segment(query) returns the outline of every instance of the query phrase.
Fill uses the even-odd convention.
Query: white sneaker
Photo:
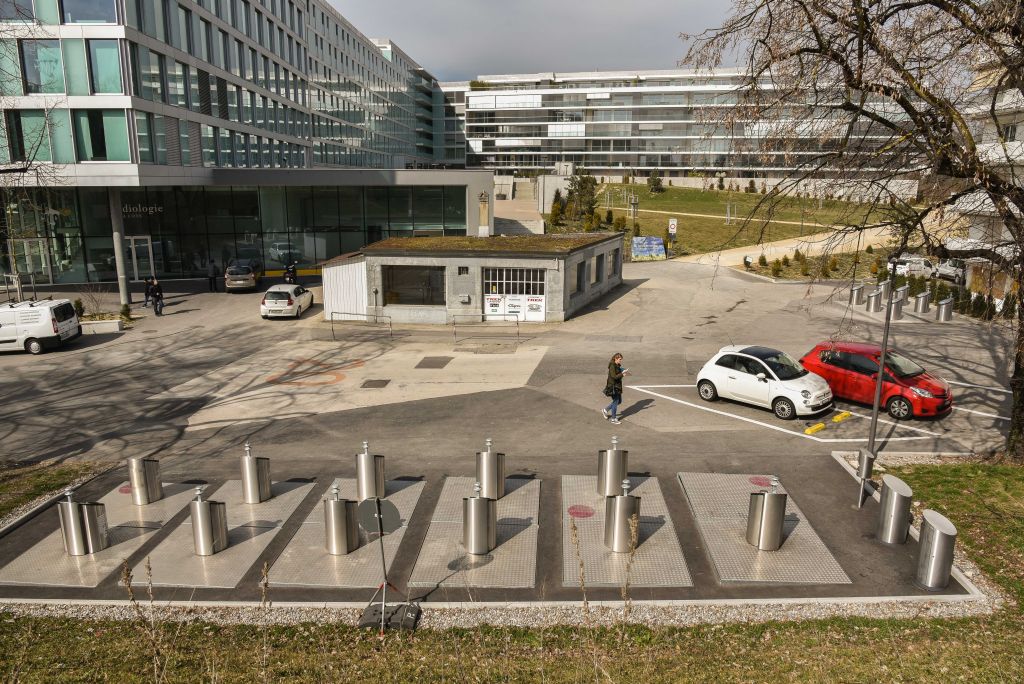
[[[614,417],[612,417],[609,422],[616,425],[621,424],[621,422],[618,418]]]
[[[610,418],[611,416],[608,410],[607,409],[603,409],[601,410],[603,415],[606,420]]]

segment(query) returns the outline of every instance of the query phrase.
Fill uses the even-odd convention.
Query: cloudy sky
[[[343,15],[368,37],[389,38],[440,80],[466,80],[481,74],[630,69],[673,69],[686,50],[679,33],[696,33],[719,24],[729,7],[725,0],[562,0],[395,0],[330,0]]]

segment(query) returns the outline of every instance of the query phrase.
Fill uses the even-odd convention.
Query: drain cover
[[[447,366],[454,357],[442,356],[429,356],[423,358],[414,368],[429,369],[441,369]]]
[[[384,388],[389,384],[390,380],[388,379],[369,379],[362,382],[361,388]]]

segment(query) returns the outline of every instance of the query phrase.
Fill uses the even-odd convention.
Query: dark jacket
[[[150,286],[150,294],[151,298],[155,300],[159,299],[163,299],[164,295],[163,290],[161,284],[157,283]]]
[[[618,394],[622,394],[622,382],[623,374],[621,366],[613,361],[610,361],[608,365],[608,376],[606,384],[605,393],[609,395]]]

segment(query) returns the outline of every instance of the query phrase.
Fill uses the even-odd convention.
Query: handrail
[[[330,311],[330,319],[332,327],[332,338],[337,341],[335,330],[335,324],[338,319],[334,318],[339,315],[348,316],[362,317],[367,324],[371,323],[371,318],[373,319],[372,323],[377,324],[383,322],[387,324],[390,339],[393,338],[393,330],[391,317],[386,315],[336,311]],[[343,321],[348,319],[340,319]]]
[[[450,314],[453,331],[453,344],[458,342],[458,319],[470,317],[478,320],[478,326],[483,326],[496,322],[493,320],[487,320],[500,316],[502,319],[501,323],[506,324],[510,322],[514,323],[516,344],[520,343],[520,329],[518,316],[514,314],[487,314],[483,312],[477,313],[456,313]],[[491,327],[513,327],[510,325],[488,326]]]

